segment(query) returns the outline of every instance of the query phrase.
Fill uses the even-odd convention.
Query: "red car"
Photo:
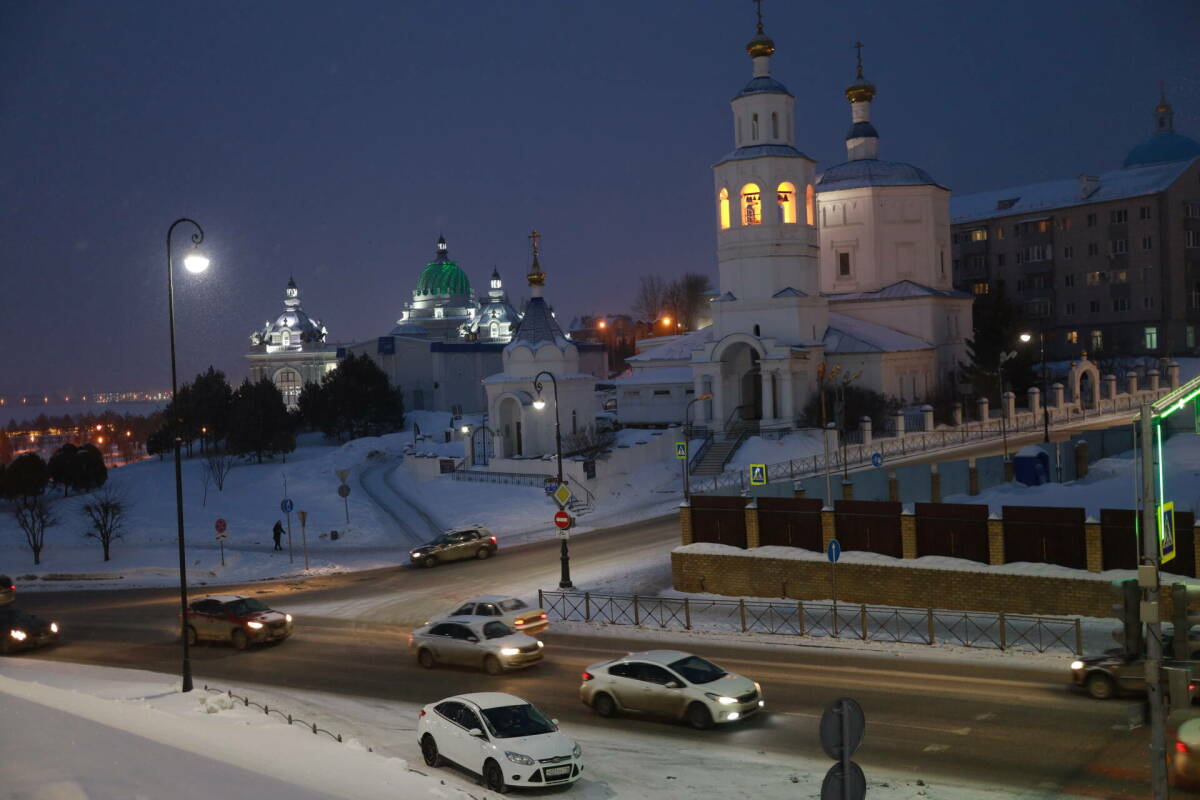
[[[239,650],[245,649],[249,644],[280,641],[290,636],[293,631],[293,616],[271,609],[255,598],[237,595],[217,595],[194,601],[189,605],[187,633],[189,645],[201,641],[229,642]]]

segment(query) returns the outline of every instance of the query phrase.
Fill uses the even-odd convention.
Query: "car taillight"
[[[539,615],[539,619],[547,619],[547,614],[545,613],[543,613]]]
[[[497,538],[494,536],[490,536],[490,540],[493,544],[497,544]]]
[[[426,714],[426,712],[423,708],[419,713],[419,719],[424,717]]]
[[[1175,744],[1175,748],[1178,753],[1186,754],[1190,752],[1189,748],[1185,743],[1178,739]]]
[[[594,676],[590,672],[584,671],[581,676],[584,681],[592,680]]]
[[[519,626],[524,625],[526,621],[521,618],[519,618],[514,621],[515,625]]]

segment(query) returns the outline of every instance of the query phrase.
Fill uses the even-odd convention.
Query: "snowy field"
[[[415,739],[418,705],[249,685],[220,687],[342,735],[343,743],[202,688],[183,695],[175,678],[157,673],[9,658],[0,664],[0,709],[8,729],[19,729],[20,736],[6,737],[0,775],[4,796],[53,800],[168,797],[183,800],[254,796],[260,800],[411,798],[498,800],[470,776],[450,768],[426,768]],[[582,726],[563,728],[583,748],[585,772],[566,795],[581,800],[648,797],[685,800],[701,797],[748,798],[816,797],[830,761],[819,751],[815,718],[807,742],[788,754],[705,744],[706,732],[696,732],[694,746],[681,746],[678,739]],[[993,800],[1013,796],[1008,790],[887,773],[870,766],[870,736],[855,758],[867,772],[869,797],[885,800]]]

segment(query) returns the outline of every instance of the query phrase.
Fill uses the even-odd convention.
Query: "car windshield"
[[[532,705],[527,704],[483,709],[482,711],[490,733],[497,738],[513,738],[550,733],[555,730],[553,724],[548,720]]]
[[[243,598],[229,602],[225,604],[226,609],[235,616],[243,616],[250,613],[269,611],[270,609],[255,598]]]
[[[695,656],[689,656],[668,665],[692,684],[705,684],[720,679],[728,673],[705,659]]]
[[[512,634],[514,632],[503,623],[496,621],[485,623],[483,627],[483,632],[486,639],[492,639],[501,638]]]
[[[510,598],[512,599],[503,600],[498,603],[501,609],[506,612],[524,609],[529,607],[524,602],[516,598]]]
[[[443,534],[438,536],[433,539],[426,542],[423,546],[429,547],[430,546],[434,546],[449,543],[450,539],[448,535]]]

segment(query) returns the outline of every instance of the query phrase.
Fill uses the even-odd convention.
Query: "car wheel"
[[[245,650],[248,645],[248,639],[245,631],[236,628],[231,635],[231,640],[234,648],[238,650]]]
[[[488,548],[484,547],[477,551],[476,556],[479,560],[484,560],[490,557],[491,552]]]
[[[187,643],[190,648],[196,645],[198,641],[197,633],[194,627],[188,625],[186,632]]]
[[[498,659],[492,655],[488,655],[484,661],[484,668],[489,675],[500,675],[503,671],[503,667]]]
[[[440,767],[443,761],[434,738],[429,734],[425,734],[421,741],[421,750],[425,764],[430,767]]]
[[[429,568],[435,566],[436,562],[436,557],[431,555],[427,557],[422,563],[422,567]]]
[[[435,666],[436,662],[433,654],[430,650],[422,648],[418,652],[418,661],[421,666],[427,669],[431,669]]]
[[[686,717],[689,724],[694,728],[698,730],[702,730],[710,728],[713,724],[712,716],[708,709],[701,703],[696,702],[688,707]]]
[[[1115,686],[1112,680],[1107,676],[1099,673],[1095,673],[1088,677],[1084,685],[1089,696],[1095,699],[1102,700],[1106,700],[1112,698],[1115,694]]]
[[[497,793],[502,794],[506,793],[507,787],[504,782],[503,771],[496,761],[489,759],[484,766],[483,776],[486,785],[488,789]]]
[[[593,709],[601,716],[607,718],[616,716],[617,712],[616,704],[612,697],[606,693],[602,692],[594,697],[592,704]]]

